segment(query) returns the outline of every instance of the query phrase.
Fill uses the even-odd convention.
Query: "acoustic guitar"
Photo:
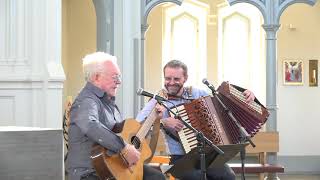
[[[140,151],[141,155],[139,161],[133,166],[129,168],[126,160],[119,154],[115,154],[109,157],[106,153],[107,149],[102,146],[97,144],[93,147],[91,155],[92,162],[95,169],[98,175],[101,180],[113,179],[122,180],[143,180],[143,167],[145,160],[149,158],[152,154],[149,146],[145,138],[148,132],[155,121],[159,120],[155,109],[154,107],[150,114],[142,125],[138,121],[134,119],[129,119],[125,120],[124,126],[122,131],[120,134],[124,141],[131,144],[135,146],[136,149]]]

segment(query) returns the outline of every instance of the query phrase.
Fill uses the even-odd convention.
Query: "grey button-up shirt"
[[[71,108],[70,128],[68,132],[69,140],[69,145],[67,161],[67,170],[71,179],[80,179],[80,176],[94,171],[90,158],[92,145],[98,143],[108,149],[108,155],[111,155],[115,153],[119,153],[125,145],[125,143],[121,137],[117,136],[112,130],[116,123],[122,122],[123,120],[117,107],[115,104],[115,98],[113,97],[109,98],[107,94],[99,88],[88,82],[75,100]]]

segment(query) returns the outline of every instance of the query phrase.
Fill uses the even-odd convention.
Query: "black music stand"
[[[244,143],[246,144],[238,144],[224,145],[218,146],[224,153],[225,154],[220,154],[215,151],[212,147],[208,146],[205,147],[204,150],[206,158],[206,163],[205,161],[206,168],[216,168],[223,167],[225,163],[232,159],[233,157],[241,151],[241,149],[245,148],[249,143]],[[174,177],[179,178],[188,171],[201,170],[200,165],[201,167],[200,160],[201,158],[199,153],[198,152],[197,148],[194,148],[188,153],[183,157],[175,162],[173,165],[167,172],[171,173]]]
[[[252,141],[250,136],[245,129],[238,121],[233,115],[233,114],[226,106],[219,97],[213,85],[209,84],[209,82],[205,79],[204,78],[203,83],[207,85],[212,92],[213,98],[217,98],[216,99],[220,104],[228,115],[238,128],[240,135],[240,143],[244,143],[249,142],[253,148],[255,145]],[[246,153],[245,147],[243,147],[240,151],[241,164],[242,168],[241,179],[244,180],[245,180],[245,171],[244,164]]]

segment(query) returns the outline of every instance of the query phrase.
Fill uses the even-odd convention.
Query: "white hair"
[[[83,70],[85,78],[85,80],[91,82],[94,75],[109,71],[105,68],[104,63],[108,61],[109,61],[115,64],[117,63],[117,58],[107,53],[101,52],[94,52],[94,53],[86,55],[82,60],[83,60]]]

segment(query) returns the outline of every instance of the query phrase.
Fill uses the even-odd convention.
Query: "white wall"
[[[279,155],[288,156],[320,156],[320,143],[317,143],[320,137],[320,133],[319,129],[320,125],[320,87],[309,87],[309,60],[314,59],[320,60],[320,4],[319,2],[313,7],[303,4],[296,4],[289,7],[283,14],[281,18],[281,28],[278,33],[278,105],[279,105],[277,125],[280,133],[280,151]],[[287,86],[283,85],[283,71],[282,60],[303,60],[304,66],[304,84],[301,86]],[[290,29],[288,24],[292,24],[295,29]]]

